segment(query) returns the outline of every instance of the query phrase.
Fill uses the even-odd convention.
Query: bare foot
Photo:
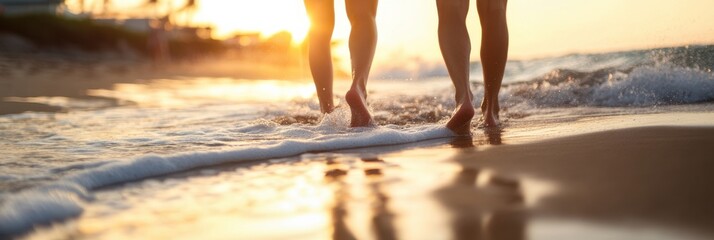
[[[471,121],[475,113],[474,109],[470,101],[465,101],[457,107],[457,110],[449,121],[446,125],[446,127],[456,134],[459,135],[471,135]]]
[[[483,114],[484,113],[485,113],[491,104],[491,102],[486,98],[484,98],[480,107]],[[500,107],[498,101],[493,102],[491,109],[492,108],[495,114],[497,119],[499,118]]]
[[[482,118],[483,120],[483,127],[489,128],[494,127],[498,127],[500,124],[499,113],[500,109],[499,105],[497,101],[492,102],[488,101],[490,100],[484,99],[482,103],[481,108],[483,116]]]
[[[372,122],[372,118],[366,104],[366,93],[362,90],[355,86],[352,86],[345,96],[345,99],[350,107],[351,113],[351,122],[350,127],[363,127],[370,126]]]
[[[484,114],[483,123],[483,127],[488,128],[498,127],[500,126],[500,122],[497,117],[495,117],[492,115],[489,116],[485,115]]]

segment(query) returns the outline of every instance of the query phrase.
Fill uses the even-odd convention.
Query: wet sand
[[[479,171],[494,172],[511,179],[530,179],[548,183],[552,186],[548,193],[525,210],[531,218],[547,219],[551,217],[565,221],[585,221],[637,231],[658,226],[695,235],[713,236],[714,208],[710,207],[714,199],[714,193],[709,185],[714,181],[714,150],[714,127],[708,127],[666,127],[658,126],[626,128],[585,134],[525,144],[497,146],[457,155],[454,159],[474,175]],[[496,185],[510,185],[519,189],[518,181],[511,182],[495,181]],[[567,232],[567,224],[563,224],[559,231]],[[463,194],[456,192],[449,197],[456,198]]]
[[[133,103],[118,103],[117,99],[105,98],[91,94],[91,90],[104,89],[110,90],[123,83],[146,83],[153,79],[229,78],[254,80],[259,79],[304,80],[307,73],[303,66],[276,64],[269,61],[248,61],[243,58],[224,56],[191,61],[177,61],[156,66],[144,58],[123,58],[110,55],[79,53],[69,54],[38,53],[34,54],[6,53],[0,55],[0,115],[28,112],[68,112],[77,108],[49,104],[44,102],[33,102],[26,98],[41,97],[58,97],[70,100],[98,100],[105,103],[100,107],[114,107]]]

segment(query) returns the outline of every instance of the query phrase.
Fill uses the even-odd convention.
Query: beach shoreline
[[[127,57],[112,53],[89,53],[78,51],[63,53],[4,53],[0,51],[0,88],[0,115],[15,114],[30,112],[45,112],[50,113],[67,112],[75,109],[39,102],[32,102],[31,98],[39,97],[46,98],[62,98],[71,101],[99,102],[102,108],[131,105],[135,103],[123,102],[118,99],[92,95],[91,90],[111,90],[122,84],[146,84],[156,80],[169,79],[179,81],[189,79],[233,79],[255,81],[268,79],[273,80],[299,82],[307,81],[305,66],[285,65],[274,63],[271,59],[250,61],[251,55],[246,56],[218,55],[197,59],[183,59],[172,62],[154,63],[148,59],[136,57]]]
[[[714,196],[706,191],[706,184],[713,179],[708,173],[713,167],[707,147],[714,145],[714,113],[690,112],[594,117],[552,127],[562,131],[550,134],[526,133],[529,129],[508,128],[496,135],[476,131],[474,136],[453,138],[399,145],[312,153],[264,162],[248,162],[209,167],[94,190],[97,200],[86,205],[86,211],[78,217],[34,230],[27,236],[37,238],[45,236],[86,237],[119,236],[129,237],[152,236],[160,238],[207,236],[189,229],[212,228],[211,237],[280,238],[303,236],[322,238],[345,236],[364,238],[449,239],[471,239],[476,236],[500,239],[570,239],[586,234],[594,240],[612,236],[616,239],[706,239],[714,234],[707,226],[714,216],[707,208]],[[196,202],[211,202],[213,206],[182,208]],[[183,230],[179,233],[168,231],[166,223]],[[263,231],[281,225],[284,232]],[[115,209],[120,202],[131,202],[126,208]],[[297,219],[314,219],[295,226]],[[160,212],[173,212],[169,217]],[[418,228],[427,223],[431,228]]]

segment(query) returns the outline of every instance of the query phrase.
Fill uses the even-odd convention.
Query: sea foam
[[[553,107],[576,107],[583,106],[606,107],[647,107],[663,105],[697,103],[714,101],[714,75],[709,72],[697,69],[669,66],[640,66],[628,70],[604,69],[592,72],[582,72],[570,70],[555,70],[548,74],[531,81],[505,85],[500,96],[502,106],[511,107],[519,105],[525,105],[542,108]]]
[[[714,100],[714,75],[694,69],[680,68],[669,68],[641,67],[635,69],[625,77],[619,78],[614,78],[596,88],[593,94],[592,101],[595,105],[606,106],[646,106],[670,104],[678,104],[704,102]]]
[[[24,232],[36,225],[64,219],[81,214],[84,205],[92,199],[91,190],[114,184],[122,183],[207,166],[225,163],[278,158],[293,156],[308,152],[331,151],[345,149],[408,143],[426,140],[454,136],[451,132],[441,125],[426,125],[400,129],[393,126],[335,131],[335,122],[327,120],[317,126],[303,126],[301,131],[293,129],[285,130],[288,135],[309,136],[298,140],[283,140],[271,145],[247,147],[232,150],[208,152],[190,152],[166,156],[148,155],[129,160],[105,162],[96,166],[67,176],[51,184],[25,190],[19,193],[7,196],[0,207],[0,236],[7,236]]]

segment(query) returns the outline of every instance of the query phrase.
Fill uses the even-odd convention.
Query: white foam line
[[[201,152],[187,153],[169,156],[148,155],[131,160],[114,162],[68,176],[54,183],[7,196],[0,207],[0,236],[18,234],[31,229],[34,225],[47,223],[77,216],[82,213],[84,204],[92,199],[89,191],[100,187],[183,171],[195,168],[225,163],[286,157],[293,156],[308,152],[340,150],[344,149],[408,143],[453,136],[449,130],[442,126],[423,126],[406,130],[398,130],[386,128],[378,128],[363,132],[303,140],[286,140],[274,145],[263,147],[253,147],[227,151],[215,152]]]

